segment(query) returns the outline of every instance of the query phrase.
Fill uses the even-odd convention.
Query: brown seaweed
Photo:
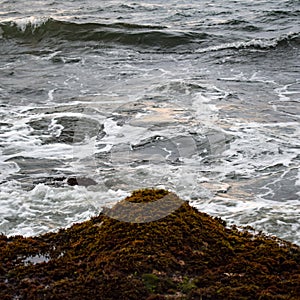
[[[280,239],[262,234],[255,234],[248,230],[242,230],[234,226],[229,228],[221,218],[214,218],[197,210],[168,191],[162,190],[146,189],[133,192],[131,196],[121,201],[110,210],[104,210],[100,215],[80,224],[74,224],[71,228],[61,229],[55,233],[49,233],[36,237],[25,238],[21,236],[8,237],[0,234],[0,299],[160,299],[300,299],[300,247]],[[128,211],[128,203],[137,203],[141,204],[155,202],[163,198],[168,199],[146,213],[142,209],[143,205],[132,206],[132,211]],[[164,212],[175,205],[177,209],[162,218],[151,222],[147,222],[149,215],[160,215],[160,209]],[[126,217],[136,222],[126,222]]]

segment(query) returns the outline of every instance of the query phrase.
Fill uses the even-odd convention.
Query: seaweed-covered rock
[[[164,190],[141,190],[135,192],[112,208],[89,220],[80,224],[75,224],[70,228],[60,230],[56,233],[48,233],[37,237],[25,238],[18,236],[12,237],[0,236],[0,299],[221,299],[299,299],[300,291],[300,247],[285,241],[261,234],[255,235],[245,230],[239,230],[235,227],[227,228],[225,222],[198,211],[186,202],[182,201],[175,195]],[[166,216],[155,221],[147,222],[150,211],[146,215],[141,208],[146,203],[161,203],[152,207],[157,214],[160,208],[165,211],[178,205],[177,209]],[[119,221],[129,213],[130,221],[135,218],[135,222]],[[136,210],[128,212],[128,203],[141,204],[131,208]],[[157,200],[167,199],[166,204]]]

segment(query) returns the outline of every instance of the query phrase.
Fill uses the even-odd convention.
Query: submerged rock
[[[223,299],[299,299],[300,291],[300,247],[280,239],[259,234],[253,234],[245,230],[239,230],[235,227],[228,228],[222,220],[198,211],[182,200],[175,211],[161,219],[151,222],[146,222],[148,215],[140,214],[140,207],[147,203],[154,203],[161,199],[167,198],[166,204],[150,206],[154,214],[172,205],[170,198],[178,205],[178,197],[164,190],[141,190],[135,192],[129,197],[120,202],[110,210],[103,211],[100,215],[80,224],[75,224],[70,228],[60,230],[56,233],[48,233],[37,237],[25,238],[21,236],[9,237],[0,234],[0,299]],[[139,204],[137,211],[130,211],[131,217],[135,216],[137,221],[133,223],[118,220],[113,217],[128,213],[128,203]],[[31,257],[46,258],[31,262]]]

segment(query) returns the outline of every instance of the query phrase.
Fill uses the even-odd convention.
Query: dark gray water
[[[163,187],[176,192],[201,210],[241,225],[252,225],[257,229],[300,244],[300,129],[299,125],[300,111],[300,1],[167,1],[92,1],[0,1],[0,232],[7,234],[38,234],[84,220],[100,211],[102,206],[111,205],[134,189],[145,187]],[[70,185],[69,179],[77,179],[78,185]]]

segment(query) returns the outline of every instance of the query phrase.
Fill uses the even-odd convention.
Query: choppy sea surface
[[[146,187],[163,187],[175,192],[200,210],[222,218],[230,224],[251,225],[257,230],[300,244],[300,2],[296,0],[284,1],[242,0],[166,1],[97,1],[93,0],[77,1],[0,1],[0,232],[9,235],[37,235],[82,221],[100,212],[103,207],[112,205],[135,189]]]

